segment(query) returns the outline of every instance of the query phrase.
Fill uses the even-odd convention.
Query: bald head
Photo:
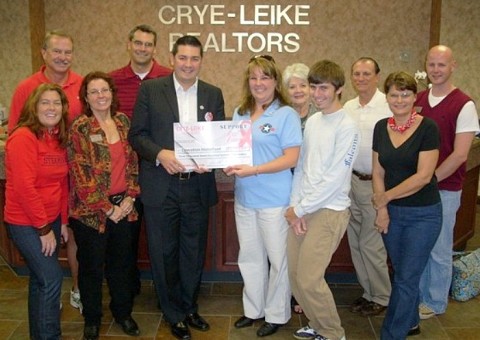
[[[427,55],[427,60],[430,58],[435,57],[442,56],[449,60],[450,61],[454,61],[453,56],[453,54],[452,49],[444,45],[436,45],[430,49]]]
[[[431,82],[434,88],[446,87],[450,87],[452,86],[450,78],[452,74],[456,67],[456,63],[453,57],[453,52],[449,47],[442,45],[438,45],[431,48],[427,54],[426,61],[426,71]]]

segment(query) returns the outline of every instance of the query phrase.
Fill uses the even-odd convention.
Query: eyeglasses
[[[146,48],[150,48],[154,47],[154,44],[151,42],[143,42],[138,40],[134,40],[132,41],[135,46],[136,47],[141,48],[139,47],[145,46]]]
[[[275,63],[275,61],[273,57],[269,55],[256,55],[252,57],[249,61],[249,63],[250,63],[255,60],[259,58],[262,58],[272,62],[273,63]]]
[[[102,88],[104,89],[100,89],[88,91],[87,90],[87,94],[94,96],[105,95],[110,92],[113,91],[109,88]]]
[[[388,93],[387,96],[392,99],[394,100],[398,100],[400,97],[403,100],[409,98],[415,94],[412,92],[402,92],[398,94],[396,93]]]

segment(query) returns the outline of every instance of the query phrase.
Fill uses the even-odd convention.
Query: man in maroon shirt
[[[172,70],[157,63],[154,58],[156,51],[157,33],[148,25],[143,24],[134,27],[129,33],[128,37],[127,48],[130,58],[129,64],[110,73],[117,87],[120,106],[120,111],[124,113],[131,119],[136,98],[142,81],[166,76],[171,74]],[[135,201],[135,207],[139,215],[133,234],[133,239],[134,259],[136,264],[138,257],[138,247],[139,237],[143,214],[143,206],[140,198]],[[134,293],[139,294],[141,286],[140,277],[140,273],[137,268],[137,273],[135,282],[133,283]]]
[[[149,25],[138,25],[131,30],[128,36],[127,48],[130,58],[129,64],[123,67],[113,71],[110,74],[114,80],[118,90],[118,96],[120,103],[120,111],[124,113],[131,118],[133,113],[133,109],[140,86],[142,81],[166,76],[171,74],[172,70],[157,63],[154,58],[156,51],[157,33]]]

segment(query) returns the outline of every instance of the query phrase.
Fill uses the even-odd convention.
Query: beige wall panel
[[[476,0],[442,0],[441,36],[440,40],[442,44],[450,46],[454,52],[454,56],[457,61],[458,67],[454,76],[454,81],[455,85],[463,90],[468,94],[476,101],[478,110],[480,101],[480,44],[480,1]]]
[[[29,22],[29,13],[28,0],[2,0],[0,3],[0,20],[1,24],[0,35],[0,103],[7,108],[10,106],[11,97],[18,82],[32,73]]]

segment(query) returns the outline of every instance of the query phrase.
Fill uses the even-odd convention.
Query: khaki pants
[[[320,334],[330,339],[341,339],[344,335],[344,330],[341,325],[333,296],[325,280],[325,271],[346,230],[349,221],[350,213],[348,209],[337,211],[326,209],[321,209],[316,212],[305,216],[308,230],[306,234],[301,236],[296,236],[291,227],[289,230],[287,246],[287,251],[290,283],[293,294],[303,309],[305,314],[309,320],[309,325]]]

